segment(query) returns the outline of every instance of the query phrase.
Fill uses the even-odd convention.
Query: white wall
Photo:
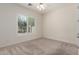
[[[24,7],[20,6],[16,4],[0,4],[0,47],[3,47],[4,46],[13,44],[28,40],[39,38],[42,36],[41,33],[41,23],[42,25],[41,19],[41,15],[36,12],[30,10]],[[34,16],[35,18],[35,24],[36,24],[34,29],[36,29],[32,32],[34,33],[30,33],[20,34],[20,36],[17,32],[17,16],[20,14],[27,16]]]
[[[76,43],[79,47],[79,37],[78,39],[79,35],[79,10],[78,6],[79,8],[79,4],[76,4],[76,10],[77,8],[76,15]]]
[[[43,23],[43,33],[44,31],[43,36],[50,39],[52,39],[62,41],[75,44],[76,43],[75,36],[75,14],[76,8],[74,4],[70,4],[70,5],[60,8],[56,10],[50,12],[46,14],[44,14]]]

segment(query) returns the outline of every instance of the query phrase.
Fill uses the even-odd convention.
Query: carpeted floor
[[[75,45],[71,44],[58,41],[54,40],[46,39],[35,39],[37,40],[33,40],[25,42],[20,43],[13,45],[1,48],[0,49],[0,55],[77,55],[78,53],[78,47]]]

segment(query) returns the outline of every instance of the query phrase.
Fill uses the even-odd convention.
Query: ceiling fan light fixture
[[[37,4],[37,8],[41,11],[46,9],[46,5],[42,3],[41,2],[38,6]]]
[[[28,3],[28,6],[32,6],[32,4],[30,3]]]

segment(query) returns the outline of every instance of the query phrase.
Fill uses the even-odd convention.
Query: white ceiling
[[[58,9],[62,7],[64,7],[71,4],[68,3],[43,3],[47,5],[47,8],[43,11],[38,10],[36,7],[39,3],[32,3],[32,6],[28,6],[28,3],[20,3],[20,5],[30,9],[38,12],[42,14],[45,13],[49,12],[49,11]]]

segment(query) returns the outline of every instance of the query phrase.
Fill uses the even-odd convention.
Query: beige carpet
[[[37,40],[33,40],[25,42],[20,43],[6,47],[0,48],[0,55],[77,55],[78,53],[78,47],[72,44],[62,42],[48,39],[35,39]]]

